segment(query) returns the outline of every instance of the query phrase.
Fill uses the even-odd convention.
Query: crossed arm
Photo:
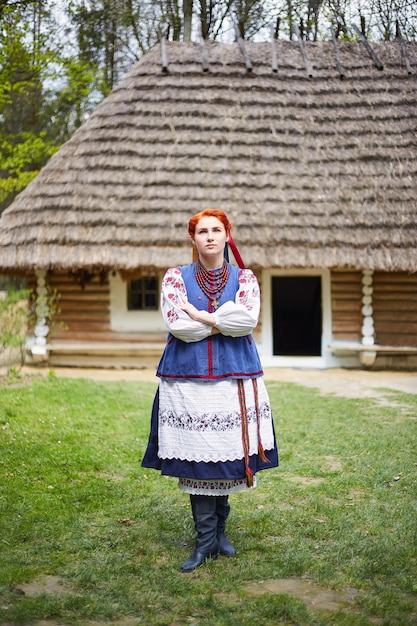
[[[213,334],[221,333],[227,336],[239,337],[250,334],[257,324],[260,310],[260,296],[258,282],[251,270],[241,270],[239,274],[239,287],[234,300],[230,300],[222,305],[213,313],[198,309],[188,301],[186,289],[179,268],[171,268],[166,273],[162,284],[161,303],[162,314],[167,327],[171,334],[183,341],[188,342],[199,341]]]

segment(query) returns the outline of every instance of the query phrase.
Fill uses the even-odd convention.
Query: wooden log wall
[[[75,341],[108,341],[114,339],[110,327],[110,294],[108,278],[107,274],[81,275],[76,276],[70,273],[54,271],[48,274],[47,282],[52,291],[56,290],[60,297],[56,307],[60,310],[55,316],[50,338]]]
[[[132,341],[141,343],[144,339],[140,333],[117,333],[110,329],[110,294],[108,276],[96,274],[92,276],[77,277],[66,272],[55,272],[48,273],[48,286],[61,295],[57,305],[60,312],[56,313],[50,339],[66,341],[103,342]],[[372,302],[376,343],[380,345],[399,346],[417,346],[417,274],[377,272],[373,274],[373,287]],[[332,271],[331,276],[332,310],[332,336],[334,340],[360,342],[362,338],[362,271]],[[256,340],[260,340],[260,323],[254,334]],[[35,289],[35,281],[31,276],[28,287]],[[256,273],[262,289],[261,272]]]
[[[34,326],[36,322],[36,316],[30,313],[34,312],[36,307],[35,302],[36,287],[37,283],[36,278],[33,274],[27,277],[27,289],[30,291],[28,307],[29,305],[29,317],[28,321],[27,330],[28,335],[32,335],[34,331]]]
[[[376,343],[381,345],[404,346],[417,346],[417,274],[375,272],[373,276],[373,309]]]
[[[361,310],[362,306],[362,273],[359,271],[332,271],[331,276],[332,323],[332,335],[334,340],[343,341],[361,341],[362,314]]]

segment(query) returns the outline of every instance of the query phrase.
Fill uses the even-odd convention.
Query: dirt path
[[[370,371],[335,368],[326,370],[304,370],[271,368],[265,370],[265,379],[270,379],[296,383],[306,386],[319,388],[322,393],[333,393],[345,397],[379,397],[378,390],[387,389],[409,393],[417,394],[417,372]]]
[[[345,397],[364,397],[377,398],[381,396],[378,390],[387,389],[417,394],[417,372],[372,371],[345,369],[338,368],[325,370],[285,368],[265,368],[265,380],[289,382],[305,386],[318,388],[323,393],[328,394],[333,393]],[[132,369],[66,368],[62,367],[53,369],[55,376],[73,378],[88,378],[99,381],[108,380],[144,381],[157,383],[154,369]],[[21,370],[24,375],[47,374],[51,371],[47,368],[25,367]]]

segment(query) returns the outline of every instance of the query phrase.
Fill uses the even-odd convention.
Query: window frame
[[[145,275],[128,282],[126,286],[126,305],[127,311],[159,311],[159,280],[157,275]],[[141,306],[132,306],[132,298],[135,294],[139,295]],[[154,300],[154,306],[146,306],[146,301],[148,296],[153,296]],[[146,281],[155,281],[155,288],[150,288],[146,286]],[[132,286],[135,282],[140,284],[140,288],[133,289]]]

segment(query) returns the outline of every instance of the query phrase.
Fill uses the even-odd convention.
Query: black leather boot
[[[218,521],[217,524],[217,536],[219,544],[219,551],[222,556],[232,556],[236,554],[236,550],[225,534],[226,521],[230,511],[230,505],[228,500],[228,496],[216,496],[216,513]]]
[[[180,569],[184,572],[191,572],[203,564],[206,559],[211,558],[217,558],[219,550],[217,535],[216,496],[208,496],[190,495],[190,499],[193,516],[197,533],[195,549],[191,556],[181,565]]]

